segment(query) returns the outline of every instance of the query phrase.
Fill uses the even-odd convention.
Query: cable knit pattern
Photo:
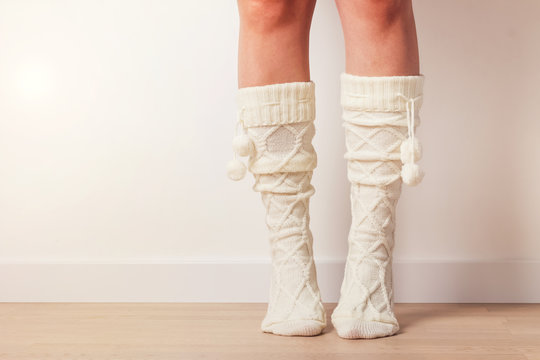
[[[321,333],[326,324],[326,315],[320,296],[312,250],[312,235],[309,225],[309,201],[315,190],[311,184],[313,170],[317,164],[317,157],[311,142],[315,132],[314,124],[315,110],[314,83],[310,82],[299,82],[267,85],[240,89],[238,93],[239,116],[253,149],[249,154],[248,167],[255,180],[253,190],[261,193],[262,201],[266,208],[266,224],[268,229],[272,263],[269,303],[265,317],[261,324],[261,329],[265,332],[281,335],[313,336]]]
[[[248,170],[253,174],[284,172],[307,171],[312,170],[317,166],[316,155],[311,142],[315,132],[314,123],[315,115],[314,82],[301,82],[299,83],[287,83],[245,88],[238,90],[238,103],[241,120],[255,147],[255,154],[249,158]]]
[[[343,125],[345,129],[347,169],[348,178],[351,184],[350,193],[352,221],[348,239],[349,249],[339,303],[332,313],[332,321],[339,335],[344,338],[376,338],[395,334],[399,329],[399,324],[393,311],[394,300],[392,277],[392,254],[394,246],[395,211],[402,187],[402,158],[401,145],[411,131],[408,127],[410,99],[416,99],[416,110],[420,108],[424,75],[411,76],[365,77],[343,74],[341,100],[343,108]],[[419,124],[418,114],[413,114],[414,120],[413,127]]]

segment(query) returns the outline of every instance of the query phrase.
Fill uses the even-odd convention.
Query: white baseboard
[[[0,302],[267,302],[271,269],[268,261],[191,260],[174,262],[92,263],[0,263]],[[445,261],[393,261],[395,303],[440,303],[482,302],[535,303],[540,302],[540,261],[503,261],[481,262]],[[337,302],[343,274],[344,261],[316,259],[318,280],[324,302]]]

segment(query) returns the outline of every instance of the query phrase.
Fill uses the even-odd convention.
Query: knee
[[[336,0],[339,10],[342,16],[353,17],[363,22],[368,22],[383,27],[393,23],[397,20],[401,19],[405,16],[409,16],[412,12],[412,0]]]
[[[238,0],[241,24],[246,26],[251,30],[259,32],[269,32],[286,27],[292,27],[301,29],[310,24],[312,13],[313,13],[314,1],[300,0]]]

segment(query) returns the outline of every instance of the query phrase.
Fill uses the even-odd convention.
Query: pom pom
[[[245,134],[241,135],[235,136],[232,143],[233,149],[239,156],[247,156],[251,154],[253,150],[253,144],[250,138]]]
[[[414,138],[414,145],[411,138],[409,137],[401,143],[400,149],[401,153],[401,160],[403,164],[417,161],[421,159],[422,155],[422,148],[420,143],[417,138]]]
[[[401,176],[403,180],[406,184],[410,186],[414,186],[420,183],[424,176],[424,172],[420,169],[418,165],[413,163],[407,163],[402,166]]]
[[[240,180],[245,176],[246,170],[246,166],[240,161],[236,159],[232,159],[234,160],[230,160],[227,164],[227,174],[229,178],[236,181]]]

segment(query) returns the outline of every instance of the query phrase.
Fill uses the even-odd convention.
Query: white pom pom
[[[227,174],[229,178],[236,181],[240,180],[245,176],[246,170],[246,166],[240,161],[236,159],[232,159],[234,160],[230,160],[227,164]]]
[[[418,165],[413,163],[405,163],[402,168],[401,175],[403,182],[410,186],[414,186],[420,183],[424,176],[424,172],[420,169]]]
[[[253,150],[253,144],[250,138],[245,134],[241,135],[239,135],[234,137],[232,142],[233,150],[240,156],[247,156],[251,154]]]
[[[422,155],[422,148],[420,143],[417,138],[414,138],[414,144],[410,137],[403,141],[400,147],[401,155],[401,160],[403,164],[417,161],[421,159]]]

